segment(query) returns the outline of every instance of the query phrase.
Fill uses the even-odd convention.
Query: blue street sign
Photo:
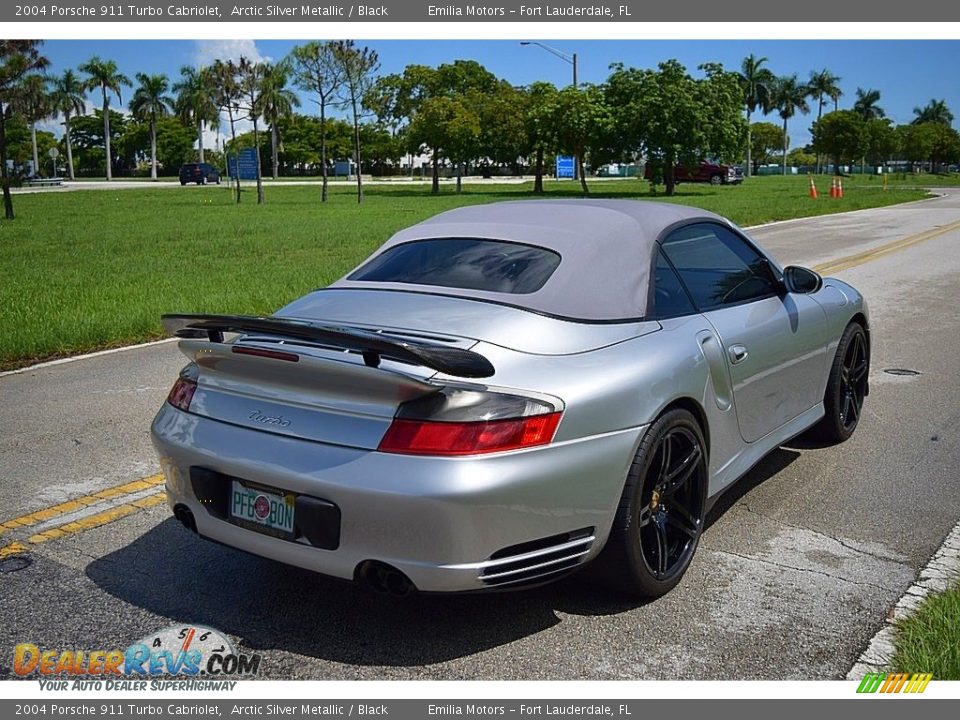
[[[574,158],[571,156],[556,156],[556,179],[567,178],[572,179],[575,177],[574,166]]]
[[[228,172],[231,178],[237,178],[237,161],[239,158],[239,178],[243,180],[256,180],[256,163],[257,161],[255,148],[247,148],[240,150],[238,158],[231,154],[228,158]]]

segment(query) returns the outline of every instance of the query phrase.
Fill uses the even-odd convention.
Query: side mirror
[[[800,294],[811,294],[820,290],[822,286],[822,277],[817,273],[809,269],[799,266],[787,266],[783,272],[783,282],[788,292]]]

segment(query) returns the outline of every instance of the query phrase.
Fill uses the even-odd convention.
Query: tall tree
[[[71,130],[71,122],[74,116],[82,116],[85,111],[85,87],[73,70],[67,69],[63,74],[53,79],[53,83],[51,99],[51,107],[53,111],[64,117],[64,136],[67,153],[68,171],[70,180],[75,180],[75,172],[73,158]]]
[[[746,146],[747,150],[746,175],[749,177],[752,171],[751,115],[759,108],[765,115],[769,110],[772,91],[776,81],[774,74],[768,68],[762,67],[769,59],[765,57],[757,58],[753,53],[742,60],[739,78],[743,91],[746,114],[747,134]]]
[[[15,219],[10,186],[10,181],[7,169],[7,149],[6,126],[11,101],[17,89],[24,78],[33,73],[43,71],[49,64],[48,59],[40,53],[41,40],[0,40],[0,179],[2,186],[5,218],[9,220]]]
[[[853,106],[853,111],[857,113],[863,120],[868,120],[885,117],[885,111],[877,104],[880,99],[880,91],[873,89],[865,90],[859,86],[856,91],[856,99]]]
[[[946,104],[945,100],[940,100],[932,99],[923,107],[915,107],[913,111],[916,117],[912,122],[913,124],[934,123],[949,126],[950,127],[955,117]]]
[[[782,130],[778,125],[768,122],[757,122],[752,124],[751,131],[751,157],[754,164],[753,171],[755,175],[758,165],[770,163],[774,152],[782,152],[785,143]]]
[[[241,56],[239,63],[236,67],[241,99],[241,108],[246,111],[246,119],[252,121],[255,147],[255,167],[257,195],[257,203],[262,205],[265,201],[263,188],[260,155],[259,120],[263,115],[263,96],[266,78],[269,72],[269,64],[255,62],[245,57]]]
[[[590,194],[586,181],[585,159],[589,154],[593,163],[592,152],[604,144],[613,123],[613,119],[602,90],[596,86],[588,84],[581,84],[576,87],[571,85],[557,91],[552,100],[549,111],[550,123],[556,139],[558,151],[575,157],[577,162],[581,189],[584,195]]]
[[[271,66],[267,66],[263,81],[261,100],[263,118],[269,124],[271,133],[271,155],[272,175],[274,179],[278,179],[278,149],[280,141],[279,126],[281,120],[288,118],[292,113],[294,107],[299,107],[300,103],[298,96],[286,86],[290,78],[291,68],[289,61],[282,61]]]
[[[371,89],[375,81],[375,74],[380,66],[377,52],[368,47],[359,47],[351,40],[340,40],[333,43],[332,53],[335,60],[341,69],[343,80],[340,96],[342,103],[350,107],[354,131],[354,161],[356,165],[357,195],[357,202],[361,203],[363,199],[360,115],[362,107],[362,100]]]
[[[465,96],[451,96],[437,95],[426,100],[410,124],[408,137],[412,145],[411,150],[417,151],[423,146],[431,148],[435,164],[441,158],[447,159],[458,168],[457,185],[457,193],[462,190],[460,168],[464,162],[476,157],[481,135],[481,123],[479,115],[475,110],[476,104],[468,102]]]
[[[25,77],[15,92],[12,102],[14,110],[24,117],[30,129],[31,139],[33,170],[33,174],[40,175],[42,170],[39,159],[37,141],[37,123],[50,115],[52,111],[47,78],[41,75],[36,74]]]
[[[530,148],[534,155],[534,185],[533,192],[538,195],[543,193],[544,152],[555,147],[555,137],[550,120],[549,109],[555,102],[556,87],[546,82],[534,82],[526,91],[527,99],[525,106],[525,120]]]
[[[117,96],[118,102],[122,102],[121,87],[125,85],[129,87],[132,83],[128,77],[120,73],[115,62],[111,60],[103,60],[98,56],[93,56],[90,60],[79,66],[78,70],[89,75],[84,86],[89,90],[100,89],[102,98],[102,113],[104,125],[106,180],[112,180],[112,163],[109,102],[111,92]]]
[[[327,110],[333,104],[343,82],[342,68],[333,52],[333,43],[312,41],[303,45],[294,47],[291,53],[291,57],[295,83],[300,89],[314,93],[314,101],[318,106],[320,122],[320,160],[322,179],[321,201],[325,203],[328,199],[327,128]]]
[[[139,84],[135,91],[129,108],[136,119],[149,122],[151,149],[151,180],[157,180],[157,119],[171,113],[174,105],[174,100],[166,94],[169,89],[169,81],[166,75],[162,74],[148,75],[144,73],[137,73],[136,78]]]
[[[811,71],[808,86],[810,89],[811,97],[815,97],[818,103],[817,120],[821,119],[823,112],[824,98],[834,98],[838,99],[842,92],[839,87],[840,78],[828,69],[825,68],[819,71]],[[817,152],[816,172],[820,173],[821,169],[820,154]]]
[[[866,131],[866,122],[856,110],[832,111],[814,122],[811,129],[813,147],[818,153],[822,153],[833,161],[834,173],[838,175],[841,173],[840,167],[845,159],[852,163],[861,158],[867,150]]]
[[[171,87],[176,94],[174,109],[182,121],[196,128],[196,133],[199,163],[205,162],[203,135],[205,127],[217,127],[219,123],[219,111],[216,103],[211,81],[211,75],[205,68],[198,69],[191,66],[182,66],[180,69],[181,79]]]
[[[694,165],[705,157],[729,158],[740,153],[746,135],[742,88],[738,75],[724,70],[716,63],[700,66],[707,76],[701,79],[693,79],[682,64],[675,60],[660,63],[657,70],[626,68],[616,64],[607,82],[609,105],[615,118],[617,144],[633,152],[645,154],[648,163],[662,172],[666,193],[672,195],[675,188],[675,168],[678,164]]]
[[[230,149],[233,155],[235,168],[234,176],[235,200],[238,205],[241,201],[241,188],[240,181],[238,147],[236,141],[236,124],[240,114],[240,103],[243,95],[238,76],[238,67],[231,61],[224,61],[217,59],[208,70],[214,99],[218,109],[227,114],[231,137]]]
[[[786,176],[787,154],[789,142],[788,129],[788,121],[799,112],[806,115],[809,111],[807,100],[810,94],[810,88],[799,81],[799,77],[795,74],[790,76],[783,76],[778,79],[772,98],[772,105],[777,111],[783,122],[784,144],[783,153],[782,174]]]

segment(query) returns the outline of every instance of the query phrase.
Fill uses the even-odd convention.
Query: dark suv
[[[221,176],[218,170],[213,166],[207,163],[192,163],[182,165],[179,171],[179,176],[180,184],[184,185],[190,182],[200,185],[210,183],[220,184],[221,180]]]

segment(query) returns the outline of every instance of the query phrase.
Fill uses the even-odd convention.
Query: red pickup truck
[[[692,167],[679,164],[674,167],[674,179],[676,183],[689,182],[699,182],[717,185],[722,184],[737,184],[743,182],[743,172],[741,167],[703,161],[697,165]],[[662,174],[659,169],[648,163],[645,168],[644,175],[645,179],[652,181],[662,182]]]

